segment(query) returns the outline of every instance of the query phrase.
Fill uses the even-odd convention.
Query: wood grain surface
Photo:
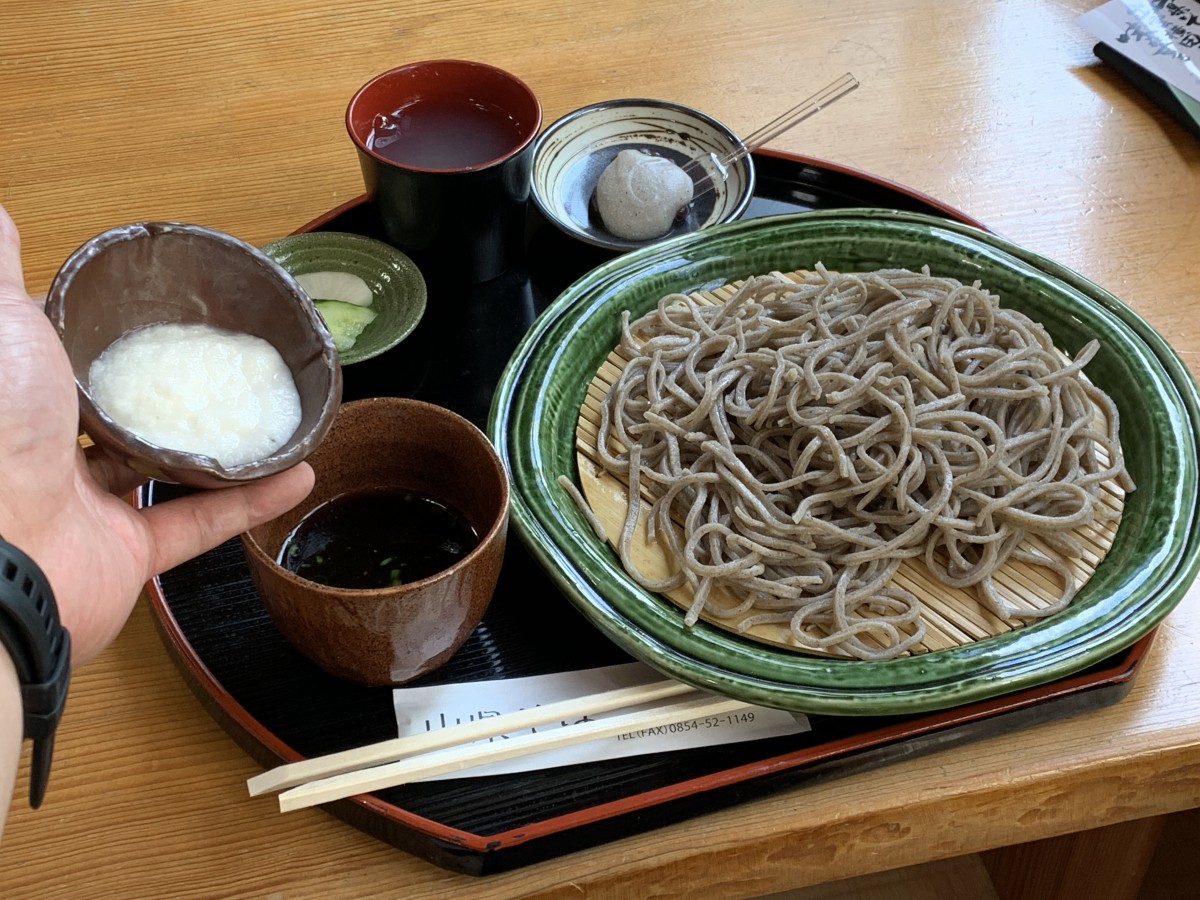
[[[360,173],[341,118],[352,91],[378,71],[413,59],[454,56],[488,61],[517,73],[538,92],[547,122],[579,106],[611,97],[656,96],[696,105],[745,134],[847,70],[863,87],[772,145],[850,165],[928,192],[980,219],[1002,235],[1079,271],[1121,297],[1155,326],[1196,371],[1200,342],[1195,297],[1200,142],[1092,56],[1092,40],[1073,20],[1099,0],[1016,0],[859,2],[618,0],[421,0],[343,3],[311,0],[32,3],[0,0],[0,198],[22,229],[28,288],[42,293],[65,255],[97,231],[127,221],[162,218],[199,222],[262,243],[361,193]],[[116,644],[74,677],[46,802],[38,812],[27,809],[24,766],[0,855],[0,897],[750,897],[1200,806],[1200,598],[1194,587],[1163,626],[1128,698],[1101,711],[826,784],[792,791],[506,874],[479,880],[449,873],[370,838],[315,808],[280,816],[270,798],[248,798],[244,781],[258,769],[207,715],[177,675],[142,603]]]

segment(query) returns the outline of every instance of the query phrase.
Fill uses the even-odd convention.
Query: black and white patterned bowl
[[[574,111],[553,122],[538,138],[532,166],[532,199],[545,218],[572,237],[602,247],[623,252],[740,217],[752,199],[755,181],[753,163],[748,153],[721,172],[712,156],[721,157],[742,149],[741,139],[723,123],[693,108],[668,101],[649,99],[618,99],[597,103]],[[627,240],[607,232],[591,201],[600,175],[620,150],[635,149],[668,158],[680,165],[698,158],[705,169],[693,177],[698,186],[710,177],[716,187],[693,201],[687,216],[676,222],[666,234],[650,240]]]

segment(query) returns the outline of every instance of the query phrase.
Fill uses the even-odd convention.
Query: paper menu
[[[399,736],[403,737],[575,697],[659,681],[663,676],[641,662],[586,670],[518,678],[395,689],[392,694]],[[736,714],[696,719],[674,725],[597,740],[434,777],[428,780],[483,776],[543,769],[573,764],[732,743],[798,733],[811,730],[805,715],[750,705]],[[564,722],[538,726],[537,730],[559,729],[573,723]],[[598,720],[632,711],[623,709],[595,716]],[[493,742],[508,739],[516,734],[487,739]]]
[[[1100,40],[1194,100],[1200,100],[1200,0],[1112,0],[1078,17],[1077,23]]]

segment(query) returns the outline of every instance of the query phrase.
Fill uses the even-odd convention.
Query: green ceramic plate
[[[261,248],[292,275],[334,270],[350,272],[362,278],[372,290],[373,300],[371,307],[377,314],[376,318],[364,329],[350,349],[339,354],[341,365],[348,365],[377,356],[397,345],[414,330],[424,313],[427,297],[426,284],[420,271],[409,257],[388,244],[362,235],[340,232],[313,232],[280,238]]]
[[[1200,396],[1187,369],[1157,333],[1118,299],[1074,273],[978,229],[927,216],[875,210],[838,210],[735,222],[625,255],[582,277],[544,312],[515,353],[494,395],[488,431],[512,473],[512,519],[519,534],[565,594],[594,625],[634,656],[680,680],[755,703],[806,712],[881,715],[904,714],[958,705],[1060,678],[1101,660],[1139,639],[1167,615],[1196,577],[1200,556],[1200,529],[1195,529],[1197,489],[1196,436],[1200,431]],[[561,474],[576,478],[573,441],[578,410],[591,377],[618,338],[619,313],[642,314],[666,293],[712,287],[757,273],[811,267],[818,262],[844,270],[929,265],[935,274],[981,281],[1007,304],[1043,322],[1059,346],[1072,353],[1094,336],[1103,347],[1087,372],[1119,404],[1128,466],[1139,488],[1128,497],[1114,547],[1068,610],[1046,620],[963,647],[881,662],[816,658],[766,646],[704,624],[685,629],[679,608],[635,585],[555,482]]]

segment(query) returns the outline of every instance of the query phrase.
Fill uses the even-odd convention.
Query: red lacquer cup
[[[541,107],[532,90],[519,78],[488,64],[462,60],[442,59],[415,62],[381,73],[360,88],[347,105],[346,127],[358,153],[366,189],[376,206],[388,241],[413,258],[430,280],[464,279],[477,283],[493,278],[516,266],[522,255],[534,140],[541,126]]]

